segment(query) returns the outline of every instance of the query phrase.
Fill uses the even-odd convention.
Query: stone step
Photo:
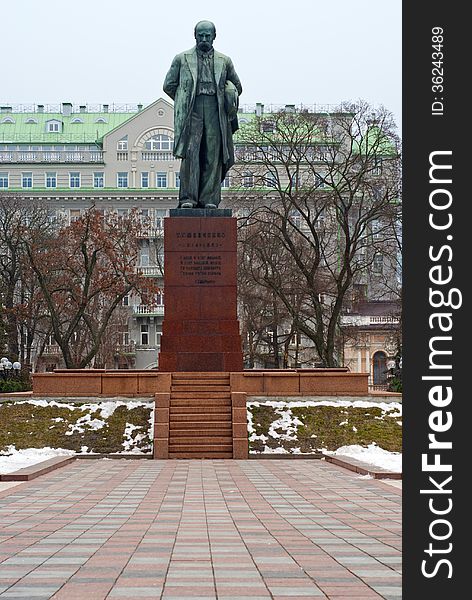
[[[171,402],[170,410],[170,414],[171,418],[175,415],[201,415],[203,418],[203,415],[216,414],[227,415],[230,420],[232,415],[232,410],[230,406],[203,406],[199,405],[189,406],[180,406],[174,407]]]
[[[200,439],[204,437],[209,438],[217,438],[219,437],[232,438],[232,427],[230,426],[224,428],[222,427],[215,428],[211,427],[195,427],[194,425],[190,428],[169,429],[169,438],[174,439],[187,437],[191,435],[192,437]]]
[[[196,384],[185,384],[179,385],[171,384],[171,394],[175,392],[192,392],[190,393],[199,392],[223,392],[230,393],[231,389],[229,385],[218,385]]]
[[[169,422],[171,429],[175,423],[187,422],[193,424],[203,422],[223,422],[232,423],[232,416],[230,410],[224,413],[220,412],[208,413],[203,414],[201,411],[192,413],[186,412],[181,412],[174,414],[171,413]]]
[[[200,379],[224,379],[224,378],[229,380],[231,374],[224,372],[213,372],[209,371],[207,372],[190,372],[172,373],[172,380],[189,379],[195,380]]]
[[[232,459],[232,451],[223,452],[219,451],[192,452],[180,451],[169,451],[169,458],[172,459]]]
[[[232,446],[232,436],[219,436],[199,437],[193,434],[189,436],[187,431],[187,437],[175,437],[169,438],[169,446],[175,447],[176,446],[190,446],[198,448],[202,446],[214,446],[227,445]]]
[[[198,421],[194,420],[188,421],[174,420],[169,423],[170,430],[175,431],[192,430],[199,431],[201,430],[209,432],[214,429],[224,431],[232,431],[232,424],[229,419],[225,420],[203,421],[199,419]]]
[[[195,392],[187,391],[173,391],[171,395],[172,400],[175,399],[187,399],[185,398],[194,399],[198,399],[202,400],[211,399],[215,399],[219,398],[224,399],[231,399],[230,392],[212,391],[203,392],[199,391],[193,391]]]
[[[200,385],[230,385],[230,381],[229,378],[215,378],[195,379],[191,378],[179,379],[175,379],[173,376],[171,381],[172,385],[176,386],[185,385],[193,385],[191,384]]]
[[[208,407],[232,407],[231,399],[223,399],[219,398],[215,399],[205,399],[203,402],[202,399],[187,398],[181,399],[177,399],[171,398],[170,403],[170,408],[179,407],[195,407],[199,408],[203,410]]]
[[[232,443],[225,443],[215,444],[211,443],[207,444],[199,444],[197,445],[192,443],[188,444],[176,444],[169,442],[169,453],[174,452],[187,452],[192,454],[204,452],[228,452],[232,453]]]

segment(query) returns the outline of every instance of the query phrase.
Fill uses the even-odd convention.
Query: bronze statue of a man
[[[221,199],[221,184],[230,168],[234,163],[234,151],[232,135],[238,128],[237,114],[238,98],[242,91],[241,83],[230,58],[213,49],[213,42],[216,36],[216,29],[213,23],[201,20],[195,27],[196,46],[176,56],[166,76],[163,89],[174,101],[174,157],[181,158],[179,208],[217,208]]]

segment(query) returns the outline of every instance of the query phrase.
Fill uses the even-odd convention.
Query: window
[[[373,163],[372,174],[377,176],[382,174],[382,159],[380,158],[375,158]]]
[[[275,124],[273,121],[267,120],[269,121],[263,121],[261,126],[262,132],[269,133],[273,133],[275,128]]]
[[[230,186],[230,178],[228,174],[222,182],[221,185],[222,188],[229,188]]]
[[[246,172],[243,176],[243,180],[242,185],[245,187],[253,187],[254,185],[254,175],[250,172]]]
[[[377,254],[374,256],[373,263],[373,272],[376,274],[382,274],[383,272],[383,255],[381,254]]]
[[[24,122],[27,124],[36,124],[39,122],[35,119],[33,118],[29,118]]]
[[[93,187],[98,188],[103,188],[104,186],[104,173],[102,172],[94,172],[93,177]]]
[[[146,323],[142,323],[140,327],[141,337],[141,345],[149,345],[149,325]]]
[[[130,344],[129,332],[127,331],[123,332],[122,333],[122,345],[127,346]]]
[[[80,209],[70,209],[70,221],[71,223],[77,221],[80,217]]]
[[[315,188],[323,188],[325,187],[325,183],[324,179],[320,174],[316,173],[315,174]]]
[[[155,297],[155,304],[158,306],[163,306],[164,304],[164,296],[163,292],[158,292]]]
[[[149,186],[149,173],[147,172],[142,172],[141,175],[141,187],[144,188],[148,188]]]
[[[120,151],[124,151],[128,150],[128,136],[124,136],[124,137],[117,141],[117,150]]]
[[[155,135],[145,142],[144,146],[146,150],[152,150],[169,151],[173,149],[173,140],[170,136],[162,134],[157,134],[159,135]]]
[[[264,185],[267,187],[276,187],[277,185],[277,178],[274,172],[269,171],[265,174],[264,179]]]
[[[122,300],[122,306],[129,306],[129,299],[130,301],[129,293],[128,295],[124,296]]]
[[[303,184],[302,180],[302,176],[300,172],[295,172],[290,175],[290,178],[291,186],[295,189],[301,188]]]
[[[163,172],[160,172],[156,173],[156,187],[159,188],[163,188],[167,187],[167,173]]]
[[[78,172],[70,172],[69,175],[69,184],[70,188],[80,188],[81,183],[80,182],[80,173]]]
[[[176,188],[180,188],[180,172],[176,172],[175,175],[175,186]]]
[[[382,224],[380,220],[376,219],[371,222],[371,227],[372,235],[373,239],[378,239],[382,237]]]
[[[289,216],[289,220],[293,225],[296,229],[300,229],[302,227],[303,223],[302,215],[299,210],[295,209],[294,209],[290,211]]]
[[[117,175],[117,187],[120,188],[127,188],[128,186],[128,172],[118,172]]]
[[[32,172],[25,172],[27,173],[22,173],[22,187],[25,188],[32,188],[33,186],[33,176]]]
[[[387,382],[387,365],[386,354],[382,351],[377,351],[373,356],[373,385],[385,385]]]
[[[158,229],[163,229],[164,225],[164,219],[167,215],[167,210],[165,209],[155,209],[155,227]]]
[[[60,132],[61,132],[61,128],[62,124],[60,121],[51,121],[47,122],[46,127],[47,132],[55,133]]]
[[[149,266],[150,262],[149,257],[149,241],[147,240],[143,240],[141,244],[139,249],[140,257],[140,266]]]
[[[160,347],[161,345],[161,340],[162,332],[158,331],[156,331],[156,346]]]
[[[48,188],[56,188],[57,186],[57,177],[55,172],[46,172],[45,177],[45,187]]]
[[[4,189],[9,187],[9,174],[6,172],[0,172],[0,189]]]
[[[120,220],[128,217],[129,215],[129,209],[127,208],[122,208],[117,210],[117,213]]]

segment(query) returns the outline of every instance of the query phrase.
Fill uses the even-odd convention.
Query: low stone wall
[[[338,396],[368,396],[368,373],[353,373],[344,368],[339,369],[287,370],[269,370],[234,372],[230,374],[231,388],[232,392],[244,392],[250,395],[281,396],[310,396],[315,395]],[[171,373],[162,373],[158,371],[116,371],[94,370],[59,370],[52,373],[39,373],[33,375],[33,395],[46,397],[63,396],[67,397],[74,396],[152,396],[157,393],[170,391]]]
[[[231,373],[231,388],[233,392],[244,391],[250,396],[256,395],[273,396],[310,396],[314,395],[343,396],[355,396],[368,395],[368,373],[356,373],[350,372],[346,369],[325,369],[284,371],[247,371],[240,373]]]
[[[79,370],[63,370],[52,373],[38,373],[33,375],[33,395],[46,397],[63,396],[67,397],[76,396],[124,396],[128,397],[139,396],[152,396],[157,392],[167,392],[170,388],[170,373],[160,373],[156,371],[131,371]]]

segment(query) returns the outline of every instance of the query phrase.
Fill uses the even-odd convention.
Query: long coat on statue
[[[196,94],[198,67],[197,51],[196,46],[191,49],[178,54],[174,59],[166,76],[163,89],[174,101],[174,155],[178,158],[185,158],[189,140],[191,116]],[[228,80],[234,85],[238,93],[241,94],[242,88],[239,78],[229,57],[214,50],[214,70],[221,136],[223,157],[222,179],[224,179],[227,172],[234,163],[234,151],[232,135],[239,127],[237,117],[230,119],[225,107],[225,85]]]

